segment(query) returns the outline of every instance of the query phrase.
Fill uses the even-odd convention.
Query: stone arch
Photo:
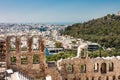
[[[2,37],[0,37],[0,61],[5,61],[6,55],[6,41],[5,43],[6,40]]]
[[[107,75],[106,80],[109,80],[109,77]]]
[[[107,72],[107,68],[106,63],[102,63],[101,66],[101,73],[106,73]]]
[[[40,40],[39,36],[35,35],[37,36],[32,36],[32,50],[39,50],[39,38]]]
[[[28,63],[28,59],[26,55],[22,55],[21,58],[21,64],[27,64]]]
[[[86,71],[86,64],[82,64],[80,70],[81,68],[81,73],[85,73]]]
[[[20,39],[20,50],[23,51],[27,51],[28,43],[28,37],[26,36],[21,36]]]
[[[92,80],[94,80],[94,77],[92,77]]]
[[[17,37],[14,36],[10,37],[10,41],[9,48],[10,51],[16,51],[16,38]]]
[[[98,72],[99,70],[99,64],[98,63],[94,63],[94,72]]]
[[[109,62],[109,71],[113,71],[114,69],[114,63],[113,62]]]
[[[34,54],[33,57],[33,64],[39,64],[40,60],[39,59],[39,55],[38,54]]]
[[[73,65],[71,64],[67,64],[66,67],[67,73],[73,73]]]
[[[75,78],[73,78],[73,80],[78,80]]]
[[[86,80],[89,80],[88,76],[87,78],[86,76]]]
[[[78,79],[81,80],[81,77]]]
[[[118,80],[120,80],[120,74],[118,77]]]
[[[15,56],[11,56],[10,59],[11,64],[14,65],[15,65],[17,60]]]
[[[98,80],[101,80],[101,76],[100,77],[99,75]]]
[[[111,77],[114,79],[112,80],[116,80],[115,76]]]

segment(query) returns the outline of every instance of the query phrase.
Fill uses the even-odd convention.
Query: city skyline
[[[94,19],[100,17],[104,16],[108,14],[114,14],[118,12],[120,9],[120,5],[119,7],[120,1],[118,0],[115,1],[111,0],[88,0],[90,1],[86,0],[52,0],[33,0],[1,0],[0,3],[0,11],[1,9],[0,16],[0,23],[71,23],[82,22],[87,21],[94,18]]]

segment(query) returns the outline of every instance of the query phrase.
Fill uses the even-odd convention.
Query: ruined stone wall
[[[88,57],[88,55],[87,46],[85,45],[79,46],[78,52],[76,57],[68,59],[61,60],[57,61],[57,66],[53,64],[53,65],[50,66],[46,64],[44,40],[39,36],[26,36],[25,35],[21,36],[8,36],[6,39],[6,54],[7,68],[11,68],[18,71],[18,70],[25,73],[27,75],[35,79],[40,79],[40,78],[44,80],[45,77],[47,76],[51,76],[51,79],[54,80],[120,80],[120,56],[114,57],[109,57],[103,58],[105,57],[92,58]],[[27,40],[27,48],[21,49],[21,44],[22,37],[25,36]],[[35,37],[39,38],[38,39],[38,43],[39,45],[37,50],[34,50],[32,46],[33,46],[34,42],[33,39]],[[12,48],[12,51],[11,49],[11,38],[15,38],[15,42],[13,42],[13,47],[15,44],[16,48]],[[35,54],[39,56],[39,61],[36,63],[34,63],[34,56]],[[24,61],[25,60],[21,60],[21,56],[26,56],[27,58],[27,63],[25,62],[24,64],[20,62]],[[16,57],[11,60],[11,57],[14,57],[12,56]],[[14,62],[11,62],[12,61]]]
[[[46,67],[45,57],[44,42],[42,38],[40,38],[42,37],[37,35],[31,36],[27,36],[24,35],[20,36],[8,36],[6,40],[6,44],[7,48],[6,46],[7,53],[6,51],[7,55],[7,64],[8,68],[11,68],[15,70],[18,70],[25,73],[27,75],[33,78],[38,78],[45,77],[46,74],[45,73],[46,68],[47,66]],[[38,45],[39,45],[37,50],[34,50],[32,46],[33,44],[33,38],[37,38],[38,40]],[[27,44],[27,47],[28,48],[24,47],[22,48],[24,49],[21,49],[21,45],[22,45],[21,41],[22,37],[25,37],[25,41],[26,39],[27,43],[24,41],[24,44]],[[33,59],[35,54],[36,55],[39,57],[36,61],[38,62],[34,63],[33,64],[33,60],[36,60],[34,59]],[[15,44],[15,48],[12,48],[11,48],[11,43],[13,43],[12,46],[14,47]],[[10,41],[12,41],[11,39],[13,38],[13,42]]]
[[[1,40],[0,38],[0,62],[5,62],[6,56],[5,52],[6,54],[6,45],[5,40]]]
[[[119,56],[115,57],[109,57],[103,58],[105,57],[99,58],[101,57],[95,58],[90,58],[87,56],[82,57],[82,56],[83,55],[79,56],[69,59],[59,60],[57,64],[58,64],[59,69],[61,73],[62,79],[65,80],[120,80],[120,58]],[[87,51],[84,51],[85,55],[87,53],[88,55]],[[82,54],[81,51],[80,54]]]

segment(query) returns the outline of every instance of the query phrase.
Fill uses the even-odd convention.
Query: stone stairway
[[[11,80],[21,80],[18,75],[18,72],[13,72],[15,73],[11,74]]]

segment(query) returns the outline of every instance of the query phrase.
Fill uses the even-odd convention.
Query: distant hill
[[[65,30],[64,35],[69,35],[74,37],[81,38],[85,40],[94,41],[92,42],[97,42],[103,46],[107,47],[111,47],[120,48],[120,16],[113,14],[107,14],[109,15],[100,18],[91,20],[87,22],[82,23],[78,23],[71,25],[73,26],[68,26]]]

